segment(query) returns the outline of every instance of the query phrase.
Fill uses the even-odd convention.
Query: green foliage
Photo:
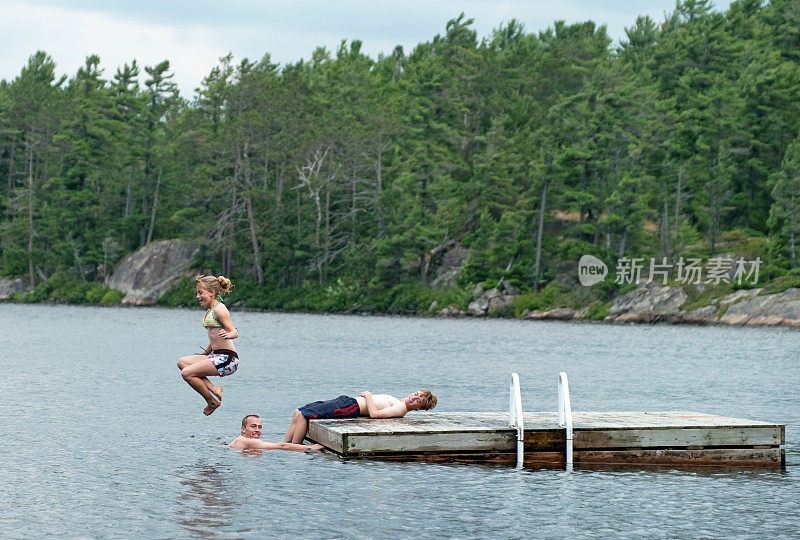
[[[95,283],[85,294],[85,301],[92,304],[100,303],[102,299],[111,289],[107,287],[104,287],[99,284]]]
[[[19,299],[26,302],[40,302],[44,301],[83,304],[83,303],[94,304],[102,303],[103,299],[110,294],[109,298],[116,297],[116,304],[124,295],[98,283],[86,282],[66,273],[60,272],[53,275],[47,280],[37,284],[32,292],[19,296]]]
[[[541,291],[520,295],[515,297],[513,303],[514,313],[517,317],[521,316],[523,312],[535,310],[545,311],[558,307],[577,307],[576,302],[575,290],[563,284],[554,281],[545,286]]]
[[[773,281],[765,285],[759,295],[774,294],[780,293],[790,288],[800,288],[800,275],[788,275],[779,277]]]
[[[467,309],[469,304],[473,300],[472,293],[472,288],[466,289],[455,287],[448,290],[432,290],[434,299],[437,304],[437,311],[451,306],[463,311]]]
[[[597,301],[591,304],[590,304],[585,314],[585,319],[590,320],[600,321],[604,319],[609,313],[610,305],[607,303]]]
[[[741,257],[748,261],[752,261],[758,258],[765,260],[768,258],[769,240],[764,234],[751,230],[733,229],[722,233],[718,251],[729,253],[735,259]]]
[[[104,306],[108,306],[118,304],[122,299],[125,295],[121,292],[113,289],[109,289],[105,293],[100,300],[100,304]]]
[[[196,292],[196,285],[194,279],[184,278],[160,297],[156,304],[171,307],[191,307],[197,305]]]
[[[719,284],[707,284],[703,287],[698,288],[692,285],[684,285],[683,288],[687,295],[687,301],[679,308],[688,311],[711,305],[713,300],[731,293],[734,291],[734,287],[730,284],[725,283],[721,281]]]
[[[118,294],[100,285],[117,259],[159,238],[182,238],[201,245],[192,266],[231,277],[237,286],[226,302],[247,308],[342,312],[357,309],[402,313],[428,312],[432,303],[465,309],[477,282],[490,288],[505,279],[525,293],[516,300],[513,311],[587,305],[598,319],[611,296],[632,289],[605,282],[590,288],[568,285],[575,262],[586,253],[602,259],[613,272],[618,258],[707,258],[723,253],[762,261],[760,284],[797,270],[800,232],[800,85],[796,11],[792,2],[734,2],[725,13],[714,13],[708,1],[680,1],[663,22],[640,16],[615,51],[603,25],[557,21],[545,31],[528,33],[514,21],[482,40],[464,14],[447,22],[442,33],[406,52],[399,48],[374,60],[363,53],[361,41],[343,42],[333,52],[320,47],[307,59],[281,67],[265,57],[237,62],[229,54],[211,69],[191,103],[178,96],[168,60],[151,66],[123,65],[107,80],[97,55],[90,55],[72,77],[56,78],[56,64],[45,52],[35,52],[14,79],[0,83],[0,255],[0,276],[24,277],[37,286],[24,300],[116,303]],[[435,290],[430,285],[456,249],[469,250],[453,290]],[[195,306],[194,283],[186,279],[158,300],[162,306]]]
[[[420,283],[398,284],[390,289],[369,296],[365,299],[365,303],[380,312],[399,314],[409,314],[423,311],[428,309],[435,299],[435,296],[433,291]]]
[[[298,291],[297,296],[285,305],[285,309],[318,312],[342,312],[354,307],[359,297],[359,288],[354,285],[348,285],[342,279],[338,279],[334,282],[326,285],[308,284]]]

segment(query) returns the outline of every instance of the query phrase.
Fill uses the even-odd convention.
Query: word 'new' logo
[[[602,260],[590,255],[584,255],[579,259],[578,270],[578,275],[581,285],[586,286],[591,286],[604,280],[608,272],[608,267]]]

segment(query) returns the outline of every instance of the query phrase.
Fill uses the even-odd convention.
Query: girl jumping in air
[[[207,404],[203,411],[206,416],[210,415],[221,405],[222,399],[223,387],[212,384],[207,377],[218,375],[222,377],[233,374],[236,370],[239,362],[237,352],[232,340],[238,337],[238,332],[232,324],[229,311],[223,303],[221,295],[229,292],[232,287],[231,281],[223,276],[218,277],[198,275],[196,279],[196,297],[202,307],[207,310],[203,320],[203,325],[207,329],[209,343],[202,354],[182,357],[177,364],[185,381],[206,400]]]

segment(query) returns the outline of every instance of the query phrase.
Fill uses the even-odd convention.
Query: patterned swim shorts
[[[221,377],[233,374],[237,370],[239,362],[238,356],[235,351],[224,349],[214,350],[206,357],[211,361]]]

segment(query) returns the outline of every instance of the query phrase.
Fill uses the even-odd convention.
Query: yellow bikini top
[[[222,326],[216,319],[214,315],[214,307],[221,301],[217,300],[206,313],[203,319],[203,326],[206,328],[221,328]]]

